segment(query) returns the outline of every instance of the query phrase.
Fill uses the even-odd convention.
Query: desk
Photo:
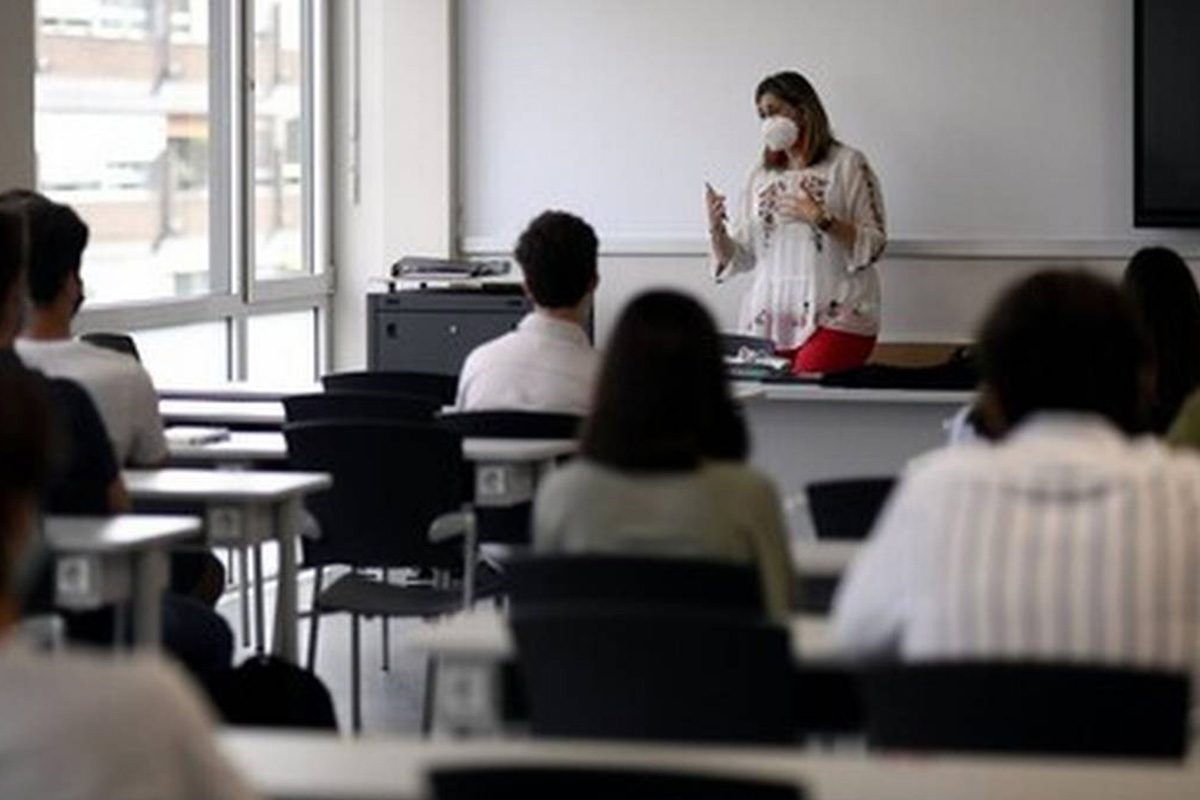
[[[1075,797],[1090,800],[1195,800],[1200,790],[1200,762],[1195,757],[1181,765],[1152,762],[1045,758],[828,754],[783,747],[629,744],[540,740],[420,740],[392,737],[346,739],[327,734],[224,731],[218,744],[260,795],[275,800],[415,800],[426,797],[426,772],[435,766],[519,764],[640,767],[759,778],[803,785],[817,800],[959,800],[1061,800]]]
[[[160,398],[167,399],[233,401],[279,401],[289,396],[295,395],[321,393],[324,389],[320,383],[309,383],[290,385],[257,384],[248,382],[230,382],[211,385],[193,385],[159,386],[157,391]]]
[[[265,648],[265,613],[260,544],[268,540],[278,541],[280,562],[275,625],[274,652],[294,662],[297,658],[297,572],[296,539],[301,525],[304,496],[332,486],[331,476],[323,473],[286,472],[233,472],[206,470],[165,469],[161,470],[129,470],[124,473],[124,481],[135,503],[162,505],[202,505],[206,510],[207,541],[210,546],[237,547],[244,557],[248,547],[254,551],[255,587],[254,596],[257,645],[260,652]]]
[[[225,467],[244,467],[259,463],[273,463],[282,465],[288,458],[286,438],[282,433],[269,431],[231,431],[228,438],[220,441],[200,444],[169,442],[169,460],[180,463],[215,465]]]
[[[494,733],[501,727],[502,685],[500,669],[504,662],[515,658],[516,650],[507,617],[497,610],[480,608],[417,626],[406,638],[406,647],[435,659],[437,678],[433,688],[434,728],[447,728],[462,733]],[[838,655],[833,645],[829,622],[825,617],[797,616],[789,621],[793,656],[798,661],[837,661]]]
[[[198,400],[194,399],[159,399],[159,411],[166,425],[192,425],[226,427],[246,427],[280,429],[285,422],[285,412],[281,401]]]
[[[837,578],[845,572],[862,547],[862,543],[848,540],[822,540],[818,541],[793,541],[790,546],[795,572],[802,576],[828,577]]]
[[[56,555],[55,580],[56,604],[71,610],[90,610],[105,604],[129,601],[132,608],[134,644],[139,647],[157,648],[161,641],[161,605],[169,574],[168,550],[172,546],[199,536],[202,522],[196,517],[127,515],[107,518],[50,517],[45,520],[44,529],[47,544]]]
[[[911,458],[942,445],[946,442],[945,422],[974,397],[971,392],[849,389],[807,384],[769,383],[736,383],[735,390],[740,394],[751,439],[751,464],[772,478],[785,499],[801,495],[806,485],[823,479],[898,475]],[[811,529],[807,508],[797,505],[789,516],[789,525],[795,536],[802,536]]]

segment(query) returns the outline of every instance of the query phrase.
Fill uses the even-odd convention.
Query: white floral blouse
[[[718,278],[755,270],[755,282],[743,302],[739,325],[741,333],[772,339],[780,350],[799,349],[820,327],[870,337],[878,334],[880,318],[880,283],[875,265],[886,245],[884,207],[877,179],[862,153],[842,145],[834,145],[824,160],[805,169],[772,171],[759,166],[753,171],[734,211],[729,233],[735,244],[735,255]],[[775,214],[776,199],[784,193],[795,193],[802,188],[836,218],[854,223],[856,235],[852,249],[831,236],[802,221],[782,221]]]

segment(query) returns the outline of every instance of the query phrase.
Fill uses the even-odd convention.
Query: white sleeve
[[[724,268],[714,259],[714,275],[720,280],[742,273],[750,271],[755,267],[756,259],[753,247],[752,221],[753,217],[753,189],[755,172],[751,172],[739,194],[728,229],[729,235],[734,245],[734,254]]]
[[[882,254],[887,242],[884,206],[877,177],[862,153],[855,153],[849,164],[847,203],[851,221],[855,227],[855,238],[850,258],[849,269],[853,272],[874,264]]]
[[[885,508],[873,531],[840,583],[834,601],[832,616],[833,636],[840,650],[857,658],[887,657],[898,653],[910,599],[909,570],[912,541],[925,522],[922,518],[921,488],[903,481]]]
[[[156,466],[167,460],[169,453],[164,430],[164,424],[159,411],[158,396],[152,381],[143,368],[139,367],[130,379],[133,383],[133,406],[129,411],[133,420],[133,439],[128,457],[131,464],[142,466]]]

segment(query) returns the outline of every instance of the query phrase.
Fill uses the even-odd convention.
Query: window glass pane
[[[302,12],[304,4],[299,0],[256,0],[254,7],[255,31],[253,52],[255,83],[254,110],[255,260],[256,277],[261,280],[293,277],[311,272],[305,261],[302,235],[303,219],[302,75],[301,43],[303,38]]]
[[[316,313],[313,309],[304,311],[251,317],[248,321],[248,380],[255,383],[277,385],[306,384],[316,380]]]
[[[224,321],[135,331],[131,334],[135,340],[143,363],[159,387],[171,386],[213,385],[227,382],[229,374],[228,324]]]
[[[209,107],[208,103],[209,35],[208,2],[189,0],[38,0],[35,124],[39,189],[56,200],[73,205],[92,229],[83,271],[91,300],[104,302],[190,296],[209,293]]]

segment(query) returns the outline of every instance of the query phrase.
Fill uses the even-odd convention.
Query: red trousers
[[[820,327],[799,349],[782,351],[778,354],[793,360],[793,373],[832,373],[850,370],[864,365],[872,353],[877,337],[852,334]]]

